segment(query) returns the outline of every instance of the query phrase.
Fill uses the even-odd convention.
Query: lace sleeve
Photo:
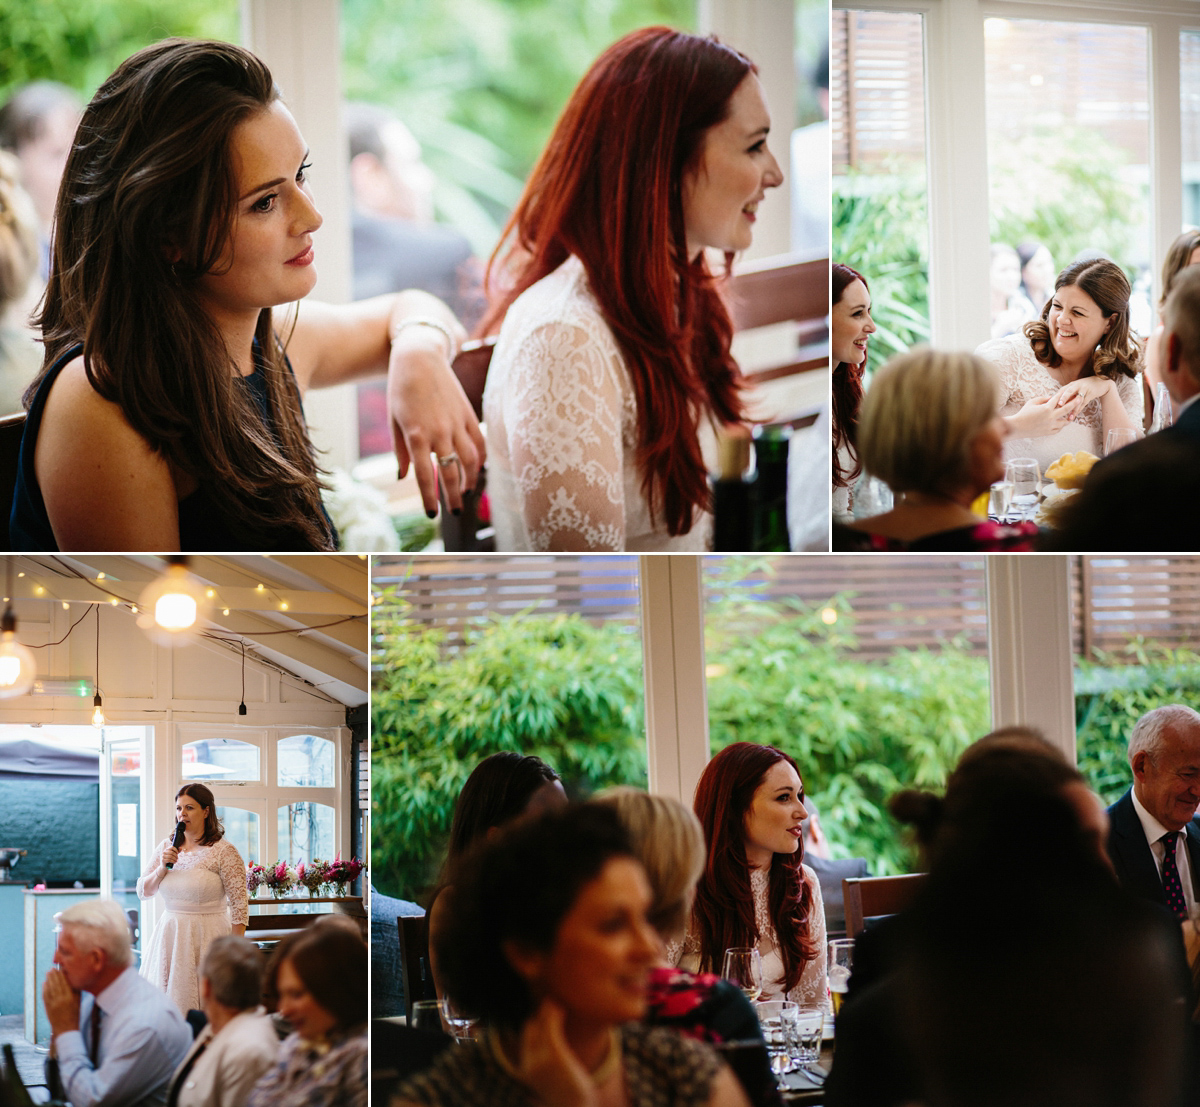
[[[1131,378],[1121,374],[1116,381],[1117,393],[1126,412],[1136,428],[1140,429],[1143,425],[1144,415],[1144,392],[1141,376]]]
[[[811,889],[813,897],[809,917],[809,927],[815,946],[815,957],[805,964],[800,980],[787,997],[805,1006],[825,1006],[827,1002],[827,935],[822,894],[819,881],[812,869],[804,864],[802,871],[805,879]]]
[[[226,839],[221,839],[215,851],[219,875],[221,879],[229,906],[232,925],[246,925],[248,918],[248,896],[245,865],[237,849]]]
[[[1028,399],[1038,398],[1047,393],[1043,383],[1039,379],[1038,364],[1026,339],[1021,335],[1019,342],[1010,337],[991,340],[980,345],[975,351],[976,355],[988,361],[996,368],[999,379],[999,396],[1001,414],[1009,414],[1020,409]]]
[[[553,321],[533,329],[514,352],[505,405],[509,438],[512,474],[532,549],[536,550],[622,550],[625,544],[623,463],[621,366],[610,349],[581,326]]]
[[[153,874],[161,863],[162,854],[170,839],[164,839],[156,848],[151,859],[143,870],[142,874],[136,882],[136,891],[139,899],[145,899],[152,898],[152,895],[147,895],[144,889],[146,879]]]

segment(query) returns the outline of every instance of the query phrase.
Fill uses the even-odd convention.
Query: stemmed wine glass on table
[[[1039,494],[1040,472],[1036,458],[1015,458],[1006,463],[1004,480],[1013,486],[1011,501],[1013,507],[1019,510],[1019,521],[1024,521],[1030,518],[1038,502]]]
[[[763,976],[761,956],[757,948],[751,947],[735,947],[725,951],[722,977],[737,986],[751,1002],[756,1001],[763,991]]]
[[[446,995],[441,1001],[441,1013],[456,1042],[461,1043],[474,1040],[475,1036],[474,1027],[474,1019],[464,1014],[454,1003],[450,997]]]

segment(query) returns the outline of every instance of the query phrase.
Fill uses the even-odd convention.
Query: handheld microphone
[[[185,838],[185,823],[181,821],[177,823],[172,842],[172,847],[178,850],[183,843]],[[166,864],[165,868],[169,870],[173,869],[173,862]]]

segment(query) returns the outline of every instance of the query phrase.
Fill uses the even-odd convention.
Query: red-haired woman
[[[803,784],[793,758],[773,747],[738,741],[711,758],[697,785],[694,807],[704,831],[708,853],[682,951],[672,951],[685,969],[721,973],[726,949],[757,946],[763,961],[763,999],[786,998],[811,1005],[826,1003],[825,922],[819,882],[814,872],[802,863]]]
[[[866,370],[868,336],[877,329],[870,315],[871,298],[865,278],[849,266],[834,263],[831,267],[831,348],[834,364],[832,375],[833,509],[835,516],[845,519],[851,515],[851,488],[862,472],[857,455],[857,433],[858,415],[863,395],[863,378]]]
[[[724,252],[727,273],[734,253],[750,246],[758,203],[784,178],[766,143],[770,119],[753,63],[713,39],[655,27],[628,34],[601,55],[573,93],[488,266],[491,305],[479,331],[492,334],[503,320],[484,397],[492,510],[500,549],[704,550],[710,531],[708,473],[715,428],[741,421],[740,372],[730,353],[732,323],[704,249]]]

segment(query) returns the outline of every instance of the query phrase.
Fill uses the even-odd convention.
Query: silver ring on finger
[[[444,467],[453,464],[459,464],[460,460],[457,454],[453,452],[449,454],[437,457],[437,461],[438,465]]]

